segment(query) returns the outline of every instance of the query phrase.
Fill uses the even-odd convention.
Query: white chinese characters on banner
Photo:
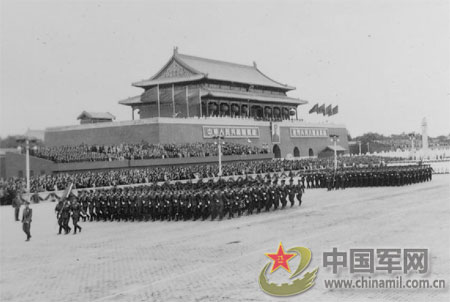
[[[320,128],[290,128],[290,137],[294,137],[292,138],[299,137],[328,137],[328,129]]]
[[[244,127],[222,126],[203,126],[203,138],[211,138],[215,136],[222,136],[226,138],[258,138],[260,135],[258,127]]]

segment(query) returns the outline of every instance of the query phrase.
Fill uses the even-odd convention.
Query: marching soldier
[[[287,203],[288,189],[286,185],[285,184],[285,179],[282,179],[281,182],[280,193],[280,197],[282,208],[283,209],[285,208]],[[303,179],[304,181],[304,178]]]
[[[76,199],[77,198],[73,197],[71,206],[72,216],[72,220],[74,228],[74,236],[77,232],[78,229],[81,233],[82,228],[78,225],[79,217],[80,219],[80,214],[82,211],[81,205],[79,203]]]
[[[59,200],[55,208],[55,210],[59,227],[59,231],[58,234],[61,234],[61,232],[64,228],[64,221],[61,214],[62,213],[62,209],[64,205],[64,201],[63,200]]]
[[[206,220],[209,215],[210,203],[210,196],[208,192],[206,190],[203,195],[202,210],[202,220]]]
[[[89,221],[93,221],[95,218],[95,212],[94,207],[95,207],[93,199],[93,192],[92,189],[88,195],[87,199],[89,214]]]
[[[82,211],[81,212],[81,216],[84,222],[87,220],[89,220],[88,209],[88,203],[86,193],[86,191],[81,191],[80,199],[79,200],[81,207]]]
[[[304,188],[302,184],[300,179],[299,178],[298,183],[296,190],[297,196],[296,194],[297,199],[299,202],[299,206],[301,206],[302,200],[302,196],[304,192]]]
[[[65,231],[65,234],[69,234],[71,230],[71,229],[69,226],[70,215],[71,207],[70,201],[66,199],[64,202],[60,212],[61,222],[62,226]],[[60,230],[61,232],[61,227]]]
[[[274,210],[277,210],[278,206],[278,202],[275,190],[275,184],[269,184],[268,189],[268,195],[270,207],[273,205]]]
[[[23,211],[22,218],[23,230],[25,233],[27,237],[26,241],[29,241],[31,237],[32,237],[30,232],[32,219],[32,209],[28,207],[30,203],[27,201],[25,201],[25,207]]]
[[[293,178],[290,178],[288,188],[288,198],[292,208],[295,203],[295,196],[296,192],[294,187],[293,184],[294,181]]]

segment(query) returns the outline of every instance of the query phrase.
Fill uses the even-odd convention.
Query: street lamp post
[[[414,133],[410,133],[412,134],[409,134],[409,137],[411,141],[411,150],[413,153],[414,149],[415,135]]]
[[[222,156],[221,143],[221,139],[224,139],[224,136],[220,135],[217,136],[215,136],[211,138],[216,139],[219,141],[215,142],[218,146],[218,157],[219,171],[218,176],[221,177],[222,175]]]
[[[29,198],[30,194],[30,158],[29,160],[30,154],[29,156],[30,143],[35,143],[36,139],[26,137],[24,138],[17,139],[18,144],[24,144],[24,145],[26,152],[26,191],[28,195]],[[23,146],[19,145],[18,147],[19,151],[21,151]],[[38,148],[34,145],[31,149],[35,150]]]
[[[334,144],[334,170],[336,173],[337,167],[337,152],[336,147],[337,149],[337,143],[339,140],[339,136],[337,135],[330,135],[330,138],[331,140]]]
[[[408,135],[411,142],[411,158],[412,156],[414,160],[415,147],[414,144],[415,146],[415,133],[411,133]]]

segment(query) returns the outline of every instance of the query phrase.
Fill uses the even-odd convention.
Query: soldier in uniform
[[[93,221],[95,218],[95,204],[93,198],[93,191],[91,190],[88,195],[87,200],[88,204],[89,216],[89,221]]]
[[[261,191],[263,204],[265,208],[265,210],[267,213],[270,209],[272,205],[268,195],[267,185],[264,182],[260,187]]]
[[[296,194],[297,199],[299,202],[299,206],[301,206],[302,200],[302,196],[304,192],[304,188],[302,184],[300,179],[299,178],[298,183],[296,189],[297,196]]]
[[[239,218],[241,216],[243,212],[244,204],[242,198],[242,193],[241,189],[236,188],[234,189],[233,189],[235,193],[234,194],[234,198],[235,202],[234,204],[235,208],[235,212],[237,212]]]
[[[105,191],[101,191],[99,199],[100,205],[100,219],[104,219],[102,220],[105,221],[107,220],[108,212],[108,208],[107,204],[106,193]]]
[[[243,189],[243,198],[245,207],[247,210],[247,216],[253,214],[253,205],[251,189],[247,186],[246,185]]]
[[[71,205],[72,219],[73,224],[74,228],[74,236],[77,232],[77,228],[81,233],[82,228],[78,225],[79,217],[80,219],[80,214],[82,211],[82,209],[80,203],[75,199],[77,198],[73,197]]]
[[[159,196],[158,209],[158,219],[162,221],[165,219],[167,206],[166,195],[166,193],[162,191],[161,191]]]
[[[64,222],[61,213],[62,209],[64,205],[64,201],[62,199],[60,200],[59,200],[55,208],[55,210],[59,227],[59,231],[58,234],[61,234],[61,232],[64,228]]]
[[[151,211],[150,207],[150,196],[148,193],[147,189],[143,190],[140,197],[142,201],[142,216],[143,220],[147,222],[149,220],[149,216]]]
[[[210,203],[210,196],[207,190],[206,189],[203,195],[202,202],[202,219],[203,221],[206,220],[209,215]]]
[[[63,204],[60,214],[59,214],[62,220],[61,222],[62,222],[63,229],[65,230],[65,234],[69,234],[71,230],[71,229],[69,226],[70,215],[71,207],[70,201],[66,199]]]
[[[152,194],[153,198],[151,198],[152,206],[152,221],[158,220],[159,218],[159,210],[160,198],[160,194],[159,190]]]
[[[192,194],[191,210],[193,219],[195,222],[199,217],[199,208],[201,207],[200,202],[199,193],[196,189]]]
[[[15,221],[19,221],[19,215],[20,209],[22,202],[18,192],[16,192],[16,196],[15,194],[14,199],[12,205],[14,208],[14,213]]]
[[[189,191],[184,191],[183,194],[182,199],[183,197],[184,201],[186,204],[184,212],[183,211],[184,220],[188,220],[192,219],[192,213],[193,209],[192,205],[193,203],[193,199],[192,190],[187,190]]]
[[[216,195],[217,201],[217,211],[219,219],[220,220],[222,220],[224,216],[224,210],[225,206],[224,195],[219,189],[217,192],[217,197]]]
[[[93,200],[94,204],[95,217],[96,221],[100,221],[102,213],[101,212],[101,201],[100,192],[99,190],[95,191],[95,192]]]
[[[326,183],[328,192],[329,191],[331,191],[333,186],[333,177],[331,173],[327,173],[326,178]]]
[[[25,208],[23,211],[22,218],[23,230],[27,236],[26,242],[27,241],[29,241],[31,237],[32,237],[30,232],[32,219],[32,210],[33,209],[29,208],[29,203],[27,200],[25,203]]]
[[[89,220],[88,209],[88,203],[87,198],[86,191],[81,191],[81,192],[79,200],[81,207],[82,211],[81,212],[81,216],[83,220],[83,222],[86,222],[86,220]]]
[[[293,185],[293,183],[294,181],[292,177],[289,181],[288,190],[288,198],[292,208],[295,203],[295,197],[296,191]]]
[[[126,192],[127,191],[123,190],[121,195],[120,202],[120,216],[123,221],[128,221],[128,208],[129,208],[127,199]]]
[[[269,181],[268,190],[268,197],[270,206],[271,208],[273,204],[274,211],[275,210],[277,210],[278,206],[278,201],[276,200],[275,185],[276,184],[270,184],[270,182]]]
[[[281,182],[280,190],[280,194],[281,206],[283,210],[286,206],[287,202],[288,190],[286,185],[285,184],[285,179],[282,179]],[[303,182],[305,178],[303,176]]]
[[[194,211],[193,216],[194,214],[194,221],[201,218],[202,216],[203,201],[202,196],[202,192],[197,189],[194,194],[193,211]],[[196,203],[196,207],[194,206]]]
[[[175,204],[174,205],[175,199],[174,201],[173,191],[169,191],[168,193],[164,195],[165,197],[165,203],[166,207],[165,216],[166,216],[168,221],[174,220],[175,216],[174,208]]]
[[[127,195],[127,205],[128,203],[127,212],[127,217],[130,221],[134,221],[136,213],[135,215],[136,206],[135,208],[134,190],[133,192],[132,188],[129,188]]]
[[[210,196],[211,198],[210,208],[211,216],[211,221],[214,220],[218,213],[218,194],[217,190],[213,190],[215,191],[212,191]]]

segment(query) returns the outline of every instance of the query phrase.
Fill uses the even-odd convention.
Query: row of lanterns
[[[292,116],[296,114],[295,110],[293,109],[289,110],[288,108],[283,108],[283,113],[286,117],[286,115],[290,115]],[[220,108],[221,112],[228,112],[229,110],[229,105],[225,103],[221,103]],[[213,112],[217,110],[218,107],[216,103],[209,103],[209,110],[213,111]],[[232,104],[231,107],[232,112],[237,113],[239,112],[239,106],[236,104]],[[273,111],[274,116],[279,116],[281,112],[279,108],[274,108]],[[271,115],[272,113],[272,108],[266,106],[265,111],[266,115]],[[242,113],[247,114],[248,110],[248,106],[243,104],[242,109]]]

